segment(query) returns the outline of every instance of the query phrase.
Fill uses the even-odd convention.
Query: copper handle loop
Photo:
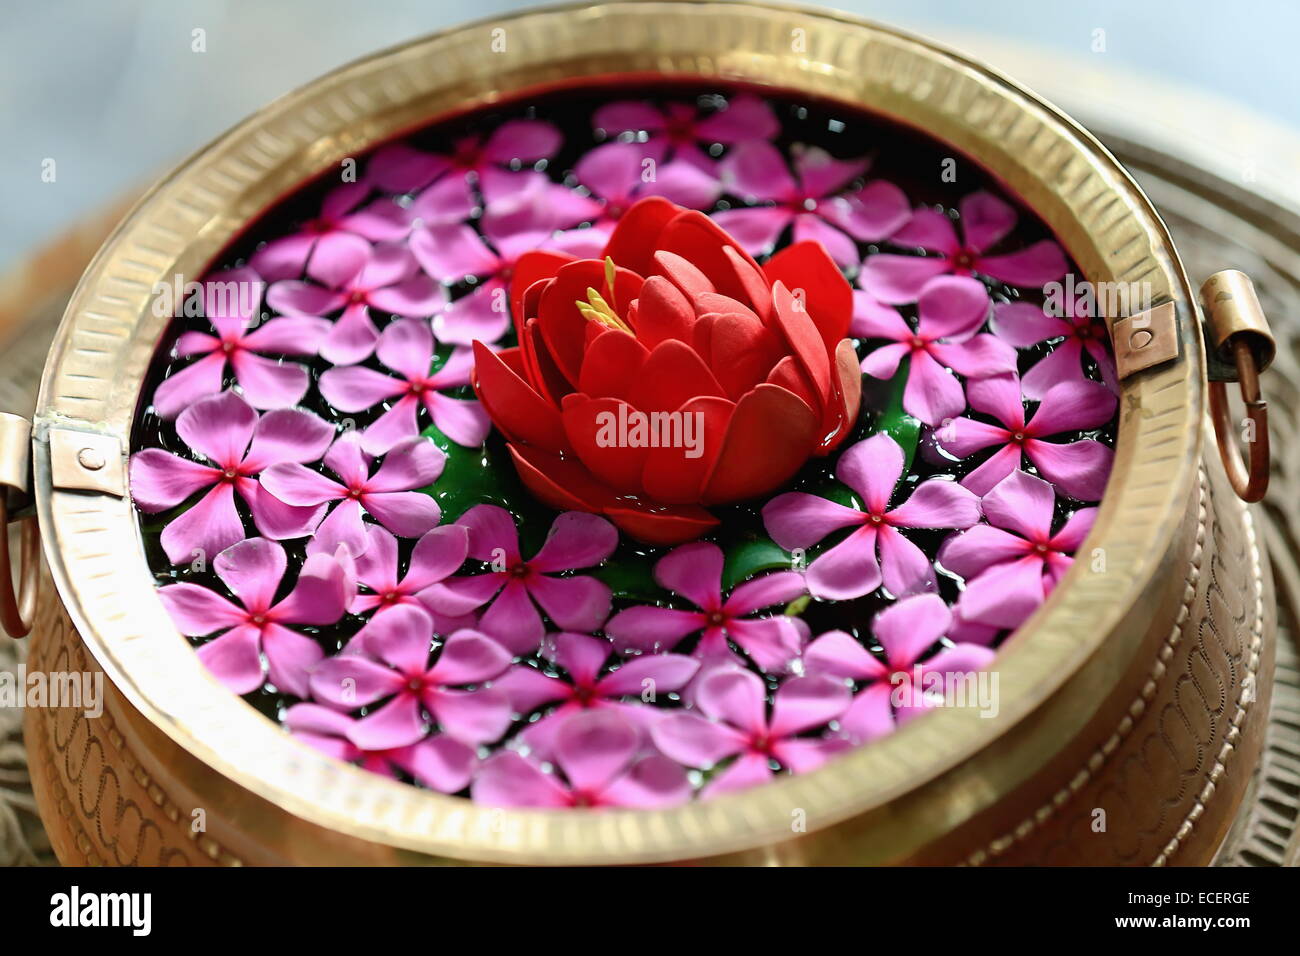
[[[1229,341],[1238,374],[1240,392],[1248,418],[1253,424],[1254,432],[1249,443],[1249,468],[1244,466],[1234,441],[1235,428],[1230,415],[1224,382],[1211,382],[1209,396],[1218,447],[1229,480],[1236,494],[1247,503],[1259,502],[1267,491],[1270,475],[1270,453],[1267,404],[1261,397],[1258,363],[1247,336],[1235,336]]]
[[[39,535],[35,515],[22,520],[19,566],[20,580],[16,593],[14,588],[8,529],[9,521],[9,509],[4,486],[0,486],[0,627],[13,638],[23,638],[31,629],[35,611],[38,588],[39,548]]]

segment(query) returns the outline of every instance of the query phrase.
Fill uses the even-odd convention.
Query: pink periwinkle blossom
[[[887,238],[906,223],[910,214],[906,197],[895,184],[882,180],[871,181],[860,189],[843,194],[844,188],[867,172],[869,159],[838,160],[819,147],[795,147],[792,172],[780,150],[768,142],[753,140],[736,145],[718,164],[725,189],[759,205],[716,212],[712,217],[750,253],[758,255],[771,251],[786,228],[793,225],[793,242],[816,239],[841,268],[857,265],[859,253],[853,239],[872,242]]]
[[[385,749],[364,749],[352,741],[352,732],[358,723],[357,719],[329,707],[306,702],[292,705],[284,714],[283,723],[293,736],[319,751],[338,760],[358,765],[367,771],[395,779],[399,770],[408,774],[421,784],[444,793],[455,793],[467,787],[478,765],[478,758],[473,748],[445,734],[432,734],[411,745]]]
[[[882,584],[895,597],[938,588],[933,568],[924,551],[899,531],[904,528],[968,528],[980,519],[978,496],[956,482],[936,477],[919,483],[906,501],[891,509],[889,504],[904,473],[905,458],[901,447],[888,435],[880,432],[843,451],[836,465],[836,477],[855,492],[862,503],[860,507],[850,507],[805,492],[788,492],[774,497],[762,510],[765,527],[776,543],[787,550],[809,548],[841,528],[853,529],[845,539],[816,557],[805,572],[809,591],[815,597],[832,600],[851,600],[870,593]]]
[[[979,524],[947,540],[937,556],[942,566],[968,579],[957,606],[966,620],[998,628],[1016,628],[1040,605],[1073,564],[1073,553],[1080,547],[1095,521],[1098,508],[1078,508],[1057,532],[1052,531],[1056,496],[1050,483],[1017,469],[998,483],[981,501],[988,524]]]
[[[637,200],[651,196],[660,196],[686,208],[705,210],[713,206],[722,191],[722,185],[712,173],[686,162],[670,162],[659,164],[655,158],[656,151],[646,144],[617,141],[598,146],[585,154],[575,165],[574,174],[579,184],[586,188],[599,203],[593,203],[591,231],[607,239],[619,219]]]
[[[701,792],[702,799],[751,787],[769,781],[775,772],[773,764],[798,774],[814,770],[835,754],[846,750],[847,742],[838,737],[809,737],[803,735],[838,718],[850,704],[852,694],[844,681],[826,675],[787,678],[776,691],[769,715],[764,682],[751,671],[726,666],[707,671],[697,682],[694,689],[695,712],[670,712],[653,724],[649,733],[662,754],[687,766],[709,769],[734,756],[732,763],[719,771]]]
[[[592,710],[566,716],[556,732],[553,762],[559,773],[547,773],[533,761],[512,750],[502,750],[485,760],[472,785],[471,796],[478,803],[496,807],[587,808],[617,807],[649,809],[665,807],[687,802],[693,790],[684,768],[660,754],[645,749],[639,729],[620,714],[607,710]]]
[[[362,448],[359,432],[351,431],[340,436],[324,455],[324,465],[337,476],[337,481],[297,463],[274,464],[261,475],[264,488],[284,503],[302,507],[315,507],[338,502],[316,528],[307,553],[332,552],[343,543],[354,556],[362,554],[368,542],[361,517],[364,511],[393,533],[402,537],[419,537],[440,523],[440,509],[432,496],[415,490],[432,484],[442,472],[446,456],[430,440],[420,437],[401,440],[388,451],[378,469],[371,473],[371,465]]]
[[[609,640],[588,635],[565,632],[547,637],[542,646],[542,656],[558,673],[552,674],[526,663],[514,666],[493,684],[506,692],[515,711],[526,715],[546,705],[557,705],[547,715],[527,725],[520,736],[535,757],[548,760],[554,751],[555,734],[569,715],[588,709],[614,709],[640,727],[665,712],[643,701],[648,690],[653,699],[681,690],[694,676],[701,665],[693,658],[678,654],[648,654],[618,662],[618,667],[601,675],[614,650]]]
[[[301,278],[314,254],[329,257],[347,253],[339,247],[349,243],[345,236],[357,236],[372,242],[392,242],[404,238],[409,233],[411,214],[389,197],[380,197],[363,206],[375,191],[368,182],[344,183],[324,196],[318,215],[303,224],[297,232],[271,240],[251,257],[250,265],[270,281]]]
[[[324,513],[322,507],[288,505],[269,493],[256,476],[280,464],[300,464],[320,459],[334,437],[334,427],[309,412],[297,409],[278,409],[259,415],[242,397],[230,390],[192,403],[176,420],[176,431],[183,441],[210,464],[192,461],[158,448],[143,449],[132,456],[130,466],[131,496],[143,512],[154,513],[172,508],[204,489],[209,489],[199,501],[164,527],[160,541],[171,563],[182,563],[194,556],[213,556],[246,537],[243,521],[234,502],[236,494],[247,504],[260,535],[274,539],[289,539],[309,534]]]
[[[619,611],[604,627],[621,653],[657,653],[672,649],[693,633],[703,634],[692,655],[701,661],[702,672],[715,666],[739,661],[728,642],[730,638],[765,672],[784,673],[802,649],[807,630],[800,620],[780,613],[764,617],[753,617],[762,609],[784,605],[807,592],[802,574],[792,570],[760,575],[733,588],[729,596],[723,593],[722,578],[725,557],[718,544],[694,542],[675,548],[656,563],[653,574],[659,585],[696,605],[694,609],[642,605]]]
[[[374,351],[379,334],[368,312],[372,308],[399,316],[429,319],[447,303],[445,289],[424,272],[404,243],[371,244],[359,237],[344,233],[328,250],[317,250],[306,267],[311,282],[289,278],[270,285],[266,301],[278,311],[295,316],[321,316],[341,310],[341,316],[331,324],[320,343],[320,356],[335,364],[350,364],[362,361]]]
[[[427,735],[426,713],[443,733],[471,747],[497,741],[508,729],[511,719],[510,703],[502,690],[481,686],[507,669],[512,655],[488,636],[470,629],[456,631],[434,647],[433,621],[420,607],[402,604],[371,621],[366,646],[369,656],[342,654],[321,661],[310,674],[310,687],[313,698],[338,708],[373,708],[349,730],[349,739],[364,750],[391,749],[415,744]]]
[[[450,154],[428,153],[400,143],[384,147],[370,159],[365,172],[365,180],[381,190],[400,193],[413,192],[445,180],[464,189],[470,177],[481,179],[485,174],[514,170],[554,156],[562,146],[562,134],[554,124],[543,120],[516,119],[502,123],[486,137],[472,134],[455,140]]]
[[[539,174],[538,180],[512,199],[503,199],[488,208],[479,222],[482,236],[472,226],[462,223],[428,225],[414,232],[409,247],[427,273],[442,282],[453,284],[472,276],[478,280],[474,290],[450,303],[434,320],[434,330],[443,341],[467,345],[476,340],[492,343],[502,336],[510,324],[509,291],[520,258],[527,252],[550,252],[554,269],[574,255],[584,258],[599,257],[608,235],[596,229],[567,229],[575,223],[600,213],[599,206],[563,187],[558,187]],[[552,201],[555,187],[580,201],[578,209]],[[547,261],[534,256],[529,258],[535,269]],[[538,271],[536,278],[550,277],[552,271]]]
[[[217,335],[196,331],[183,332],[175,344],[178,358],[201,358],[169,375],[154,392],[154,411],[163,419],[172,419],[197,399],[222,391],[227,364],[233,371],[236,382],[249,403],[260,410],[297,405],[311,384],[305,366],[280,360],[282,355],[313,356],[330,327],[324,319],[304,316],[276,317],[249,331],[250,324],[258,314],[265,282],[253,269],[241,268],[210,275],[203,283],[204,313]],[[274,358],[258,353],[272,353]]]
[[[863,337],[888,340],[891,344],[876,347],[861,361],[862,372],[875,378],[892,379],[904,357],[909,361],[903,397],[904,410],[924,423],[934,425],[963,412],[967,406],[962,386],[952,371],[972,379],[1016,371],[1016,351],[993,335],[977,332],[989,314],[990,303],[986,288],[977,280],[959,277],[941,277],[931,280],[920,294],[918,305],[919,320],[915,332],[893,307],[865,298],[855,298],[854,333]]]
[[[425,592],[425,603],[447,615],[464,614],[491,601],[479,620],[479,628],[516,654],[528,654],[538,647],[546,631],[538,607],[561,629],[587,632],[597,630],[609,615],[611,596],[609,587],[592,576],[563,574],[568,571],[596,566],[613,554],[619,540],[616,528],[604,518],[581,512],[565,512],[556,517],[541,548],[531,559],[522,558],[517,528],[509,511],[495,505],[481,504],[467,510],[457,522],[469,530],[469,556],[491,566],[482,573],[453,578]]]
[[[949,217],[936,209],[918,208],[906,224],[889,238],[894,245],[921,248],[936,255],[916,256],[882,253],[868,256],[863,264],[863,287],[879,300],[891,304],[913,303],[929,280],[941,275],[967,276],[978,273],[1023,288],[1039,287],[1064,275],[1068,265],[1063,251],[1054,240],[1041,240],[1021,250],[1001,255],[987,254],[1015,228],[1018,217],[1013,206],[985,191],[966,195],[958,204],[961,237]]]
[[[1077,296],[1071,296],[1063,302],[1063,315],[1057,316],[1034,304],[1023,302],[1001,303],[995,306],[991,328],[996,335],[1016,348],[1027,348],[1051,339],[1064,337],[1048,355],[1039,360],[1021,379],[1022,392],[1028,398],[1040,401],[1052,386],[1061,382],[1084,380],[1083,361],[1085,353],[1096,363],[1103,381],[1112,392],[1118,393],[1118,382],[1115,362],[1109,344],[1109,334],[1103,321],[1094,314],[1089,314],[1086,304]]]
[[[375,353],[380,363],[398,374],[391,376],[361,365],[337,366],[323,372],[319,384],[321,394],[334,408],[351,413],[367,410],[385,401],[393,404],[362,432],[362,448],[369,454],[382,454],[400,441],[419,435],[418,412],[423,407],[433,424],[451,440],[463,446],[477,447],[483,444],[491,428],[491,421],[477,400],[453,398],[442,391],[468,385],[474,364],[473,353],[467,346],[453,349],[442,366],[431,372],[436,346],[428,322],[415,319],[397,319],[385,327],[379,338]]]
[[[845,631],[829,631],[810,642],[803,657],[806,673],[866,683],[837,721],[842,733],[855,744],[865,743],[886,735],[899,725],[944,702],[942,693],[938,690],[946,680],[987,668],[994,658],[994,650],[972,643],[955,643],[925,657],[952,630],[952,612],[938,595],[925,594],[909,597],[882,610],[872,622],[872,632],[885,653],[883,662]]]
[[[468,553],[468,531],[459,525],[441,525],[426,532],[415,544],[405,573],[399,578],[398,543],[393,534],[379,524],[367,524],[365,530],[367,544],[363,552],[355,558],[355,572],[358,584],[367,590],[353,599],[348,611],[355,615],[371,614],[370,620],[351,639],[345,649],[346,653],[366,653],[366,641],[371,622],[395,607],[405,605],[419,605],[433,617],[436,629],[443,634],[475,624],[472,614],[453,617],[442,615],[421,602],[422,593],[455,573],[465,561]]]
[[[1083,380],[1065,381],[1048,388],[1032,414],[1026,419],[1020,381],[1014,373],[970,381],[966,392],[972,410],[996,419],[997,425],[967,417],[954,418],[935,430],[935,440],[941,449],[962,460],[986,448],[997,448],[993,455],[960,480],[964,486],[979,494],[984,495],[1005,477],[1020,468],[1026,457],[1042,475],[1068,495],[1083,501],[1100,500],[1113,460],[1113,449],[1092,438],[1062,442],[1048,441],[1053,436],[1100,427],[1112,419],[1118,402],[1114,394],[1102,383]]]
[[[268,676],[274,685],[299,697],[307,697],[309,673],[325,656],[318,642],[292,629],[289,625],[324,626],[338,622],[356,591],[346,555],[315,554],[305,560],[290,594],[277,604],[275,596],[287,569],[287,559],[282,545],[262,538],[248,538],[220,553],[213,561],[213,571],[237,598],[237,604],[205,587],[185,582],[162,586],[158,593],[179,631],[191,637],[224,632],[196,650],[201,661],[223,685],[236,694],[247,694],[260,687],[265,679],[262,657],[266,658]]]
[[[730,98],[722,109],[703,114],[696,104],[670,102],[660,106],[641,101],[616,101],[597,108],[592,117],[592,127],[613,136],[645,132],[650,150],[657,158],[689,163],[707,172],[713,172],[715,161],[706,153],[706,148],[714,144],[730,146],[752,139],[771,140],[780,134],[780,124],[770,105],[757,96],[743,93]]]

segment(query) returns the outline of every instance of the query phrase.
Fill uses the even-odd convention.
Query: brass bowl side
[[[37,493],[48,561],[62,598],[93,654],[130,703],[187,752],[222,775],[230,801],[271,802],[286,816],[247,815],[253,830],[319,826],[390,850],[393,859],[444,858],[515,862],[643,862],[708,857],[754,860],[832,858],[848,851],[828,827],[853,816],[851,847],[858,862],[905,860],[1012,792],[1084,728],[1133,666],[1162,615],[1176,614],[1182,589],[1178,570],[1202,438],[1204,368],[1193,296],[1156,213],[1113,157],[1058,111],[994,72],[924,41],[847,17],[749,3],[625,2],[525,12],[435,35],[349,65],[268,106],[199,153],[144,198],[91,264],[70,304],[46,369],[37,409]],[[1082,561],[1000,656],[1001,709],[991,720],[956,710],[940,711],[815,772],[729,797],[666,811],[567,813],[493,810],[386,780],[331,760],[302,745],[215,683],[171,623],[156,596],[125,487],[87,493],[59,467],[58,443],[100,437],[126,455],[139,389],[166,322],[149,309],[154,283],[197,276],[247,222],[301,182],[410,127],[530,91],[583,80],[643,77],[707,78],[791,89],[848,103],[929,132],[989,169],[1044,217],[1090,281],[1149,283],[1156,303],[1172,300],[1177,308],[1180,359],[1125,380],[1114,477],[1084,554],[1103,548],[1104,572]],[[792,811],[806,814],[808,834],[792,832]],[[1044,707],[1052,722],[1024,729]]]

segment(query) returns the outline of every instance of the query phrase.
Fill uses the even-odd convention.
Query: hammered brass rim
[[[241,787],[314,824],[393,848],[392,860],[462,859],[527,863],[638,862],[707,858],[801,859],[831,824],[855,818],[837,837],[860,863],[903,860],[1015,789],[1090,718],[1141,646],[1155,614],[1176,607],[1180,584],[1163,567],[1191,498],[1202,437],[1204,374],[1193,296],[1161,222],[1119,163],[1071,120],[996,73],[925,41],[847,17],[753,3],[647,1],[533,10],[444,32],[354,63],[272,104],[200,152],[143,199],[91,264],[68,308],[44,373],[36,419],[36,491],[49,564],[65,604],[97,660],[143,716],[228,780],[235,800]],[[716,800],[664,811],[551,812],[494,810],[390,781],[325,757],[294,740],[211,678],[168,618],[155,592],[133,510],[125,496],[54,486],[49,441],[54,433],[93,433],[128,448],[139,388],[165,325],[148,307],[154,282],[198,275],[247,222],[296,185],[376,143],[440,116],[575,81],[654,76],[739,81],[842,100],[927,131],[992,171],[1046,220],[1090,281],[1150,283],[1154,301],[1177,305],[1180,359],[1125,380],[1112,485],[1082,553],[1104,559],[1082,562],[1000,654],[1001,711],[989,720],[959,710],[939,711],[812,773]],[[292,819],[249,814],[248,828],[291,826]],[[1051,708],[1051,727],[1025,721]],[[1022,743],[1013,753],[1004,738],[1015,727]],[[849,851],[822,845],[823,859]]]

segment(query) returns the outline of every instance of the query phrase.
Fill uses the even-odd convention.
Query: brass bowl
[[[275,102],[209,146],[158,185],[136,206],[89,267],[68,308],[46,367],[34,420],[34,485],[46,557],[59,597],[45,589],[31,667],[72,668],[88,652],[112,684],[107,722],[33,710],[27,726],[37,792],[64,861],[643,863],[692,860],[786,863],[1207,862],[1233,817],[1258,751],[1272,665],[1272,588],[1251,518],[1207,445],[1207,362],[1195,296],[1159,217],[1120,165],[1072,120],[1008,79],[953,52],[887,28],[829,13],[733,2],[620,2],[529,11],[444,32],[351,64]],[[568,85],[668,78],[748,83],[837,100],[924,131],[988,169],[1044,219],[1090,282],[1148,282],[1153,293],[1156,348],[1142,353],[1129,316],[1108,316],[1124,376],[1115,465],[1098,520],[1067,578],[999,654],[1000,708],[995,718],[942,709],[816,771],[722,798],[662,811],[559,812],[493,809],[401,784],[334,761],[295,740],[209,677],[158,601],[127,490],[125,463],[141,386],[167,322],[149,308],[155,282],[199,275],[248,222],[304,181],[385,140],[448,115]],[[113,771],[116,802],[87,798],[107,771]]]

